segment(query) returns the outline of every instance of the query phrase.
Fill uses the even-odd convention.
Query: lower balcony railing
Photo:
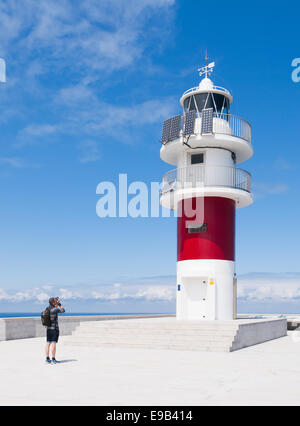
[[[207,187],[225,187],[243,190],[251,193],[251,174],[245,170],[227,166],[194,165],[183,168],[175,169],[166,173],[163,178],[162,189],[161,191],[163,195],[168,192],[186,188]]]

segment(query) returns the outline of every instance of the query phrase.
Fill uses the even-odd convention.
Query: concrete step
[[[120,329],[98,328],[84,328],[86,329],[80,327],[73,331],[73,334],[87,335],[91,334],[96,335],[140,335],[145,334],[162,335],[166,335],[166,330],[148,329],[141,330],[139,329]],[[229,335],[236,334],[237,330],[206,330],[202,329],[198,330],[180,329],[172,329],[167,331],[169,332],[167,333],[185,336],[190,335],[192,336],[197,335]]]
[[[81,322],[81,326],[88,326],[91,324],[102,326],[115,326],[113,325],[124,327],[137,326],[141,327],[148,326],[152,327],[159,326],[159,327],[166,326],[166,327],[179,326],[189,327],[192,326],[203,327],[208,325],[223,326],[231,327],[236,325],[231,321],[196,321],[181,321],[173,319],[169,320],[153,319],[150,320],[146,319],[129,319],[125,320],[119,320],[97,321],[85,321]]]
[[[83,341],[78,342],[70,340],[71,341],[64,341],[63,344],[67,346],[74,346],[72,347],[81,346],[95,348],[113,348],[150,349],[172,350],[189,351],[200,351],[223,352],[231,352],[231,346],[222,344],[219,345],[215,344],[205,344],[201,345],[197,344],[165,344],[161,343],[161,344],[156,343],[155,345],[151,346],[149,342],[145,343],[132,343],[134,344],[117,342],[118,343],[100,343],[94,342],[90,345]]]
[[[189,322],[164,320],[147,320],[143,319],[138,320],[95,322],[83,322],[72,335],[61,340],[64,344],[72,346],[85,346],[89,348],[98,347],[160,349],[207,351],[219,351],[228,352],[281,337],[286,335],[286,320],[273,320],[263,321],[251,320],[243,322],[233,321],[219,321]]]
[[[118,337],[114,338],[105,337],[91,338],[93,337],[87,338],[82,338],[74,337],[68,341],[79,342],[83,342],[91,345],[94,343],[119,343],[117,342],[124,343],[134,344],[147,343],[152,345],[161,344],[159,343],[168,344],[199,344],[210,343],[208,344],[214,343],[219,344],[219,343],[231,345],[234,340],[234,336],[230,337],[224,338],[221,337],[215,338],[189,339],[179,339],[173,338],[157,339],[153,338],[149,339],[149,338],[142,337],[138,339],[131,339]]]
[[[88,323],[90,324],[84,323],[79,326],[81,330],[99,329],[104,330],[134,330],[139,331],[152,330],[163,331],[180,330],[197,331],[195,330],[212,331],[214,332],[219,331],[232,331],[238,329],[238,325],[228,325],[222,324],[218,325],[208,324],[199,325],[177,324],[167,325],[169,326],[163,324],[159,325],[149,325],[151,324],[143,325],[138,324],[136,325],[131,324],[127,326],[119,324],[109,324]]]
[[[101,339],[114,340],[145,340],[149,341],[153,340],[158,341],[172,340],[189,341],[205,341],[233,340],[235,336],[235,333],[225,335],[220,333],[218,334],[187,335],[171,333],[167,334],[156,334],[152,333],[140,334],[130,334],[126,333],[122,334],[106,333],[87,333],[89,334],[81,333],[76,333],[72,334],[72,339],[83,340],[97,340]]]
[[[65,336],[65,339],[69,340],[78,341],[84,341],[88,342],[99,341],[113,341],[138,342],[142,341],[149,342],[188,342],[221,341],[233,341],[236,335],[226,336],[219,335],[213,336],[182,336],[170,335],[170,334],[162,336],[152,335],[126,336],[122,335],[90,335],[88,336],[75,334],[71,336]]]
[[[125,322],[121,321],[97,322],[82,323],[79,328],[76,329],[71,336],[64,338],[63,344],[73,346],[100,347],[114,347],[135,348],[164,349],[204,351],[216,351],[229,352],[231,348],[238,329],[238,324],[222,322],[218,323],[214,322],[203,322],[155,321],[149,322],[142,320],[138,321],[134,320],[129,320]]]

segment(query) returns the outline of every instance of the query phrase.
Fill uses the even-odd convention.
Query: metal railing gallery
[[[230,136],[234,136],[245,140],[251,144],[251,125],[245,120],[237,116],[229,114],[221,113],[223,114],[218,114],[214,113],[213,120],[213,133],[225,134]]]
[[[226,187],[243,190],[249,192],[251,191],[251,177],[250,173],[244,170],[228,166],[192,165],[187,167],[175,169],[168,172],[163,176],[162,191],[161,189],[162,194],[184,188],[209,187],[217,186]]]
[[[237,137],[246,141],[251,144],[251,125],[245,120],[237,116],[229,114],[223,113],[217,113],[213,113],[212,126],[212,134],[220,134]],[[191,134],[198,135],[202,135],[202,113],[196,113],[192,132],[191,130]],[[180,134],[180,129],[178,129],[178,134],[174,134],[173,137],[168,138],[162,141],[163,144],[169,143],[173,140],[178,138]],[[182,131],[184,130],[183,128],[185,119],[182,115],[180,123]]]

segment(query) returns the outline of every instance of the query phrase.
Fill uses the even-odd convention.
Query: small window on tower
[[[191,155],[191,164],[194,165],[192,164],[197,164],[204,163],[204,155],[202,152],[201,154],[197,154]]]
[[[204,224],[200,225],[188,225],[188,233],[200,233],[207,232],[207,224]]]

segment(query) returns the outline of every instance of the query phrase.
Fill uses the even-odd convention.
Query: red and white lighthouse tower
[[[177,276],[177,320],[230,320],[234,319],[236,297],[235,260],[235,210],[252,204],[250,182],[251,178],[248,172],[235,166],[251,158],[253,152],[251,141],[251,128],[248,122],[230,113],[230,107],[234,99],[229,91],[224,88],[216,86],[209,77],[213,70],[215,63],[210,63],[199,70],[204,77],[198,86],[185,92],[179,101],[183,109],[183,114],[169,119],[164,122],[160,155],[162,160],[177,168],[165,174],[163,180],[161,202],[163,206],[178,211]]]

